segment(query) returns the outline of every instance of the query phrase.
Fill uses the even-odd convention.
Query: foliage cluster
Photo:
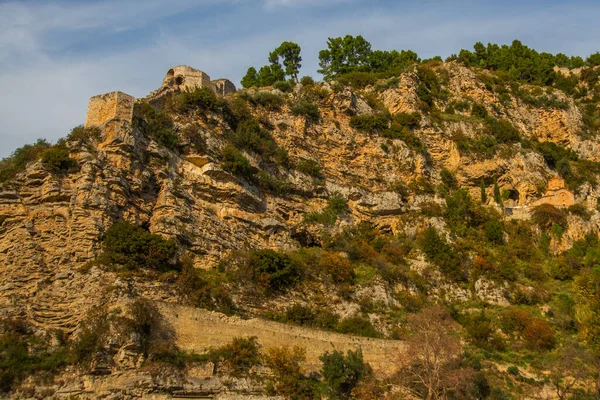
[[[178,269],[180,265],[174,260],[177,253],[177,245],[175,241],[171,239],[168,240],[157,234],[153,234],[142,228],[127,222],[117,222],[107,230],[103,239],[104,253],[102,257],[102,261],[112,265],[118,266],[127,270],[135,271],[143,268],[161,272]]]

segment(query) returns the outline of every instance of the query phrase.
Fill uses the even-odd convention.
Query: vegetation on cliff
[[[463,50],[448,59],[421,60],[413,51],[375,51],[363,37],[330,38],[319,57],[324,83],[305,76],[297,83],[301,60],[299,45],[286,41],[269,55],[269,66],[249,70],[242,83],[250,89],[221,98],[205,87],[136,102],[131,137],[138,147],[118,147],[128,162],[102,152],[100,130],[79,127],[54,146],[43,140],[21,148],[0,162],[0,183],[13,186],[30,176],[48,183],[48,192],[65,203],[47,213],[57,220],[68,217],[62,187],[72,181],[89,191],[106,179],[112,186],[92,201],[80,195],[94,207],[108,198],[107,214],[95,215],[92,225],[103,227],[90,252],[99,256],[76,273],[110,275],[114,285],[106,289],[128,298],[150,296],[243,318],[262,318],[305,328],[371,338],[405,341],[406,353],[390,354],[399,366],[385,381],[378,378],[359,351],[327,352],[320,357],[321,369],[312,374],[305,370],[306,350],[293,347],[261,348],[260,338],[239,338],[201,354],[181,350],[153,302],[135,301],[128,310],[93,309],[75,331],[55,332],[56,346],[43,345],[32,325],[6,320],[0,338],[0,389],[8,391],[35,372],[60,373],[65,367],[100,370],[96,354],[102,354],[113,367],[117,348],[132,345],[144,365],[184,369],[213,363],[213,374],[260,381],[266,393],[298,398],[403,398],[504,399],[528,396],[550,386],[560,398],[595,399],[600,337],[600,249],[597,202],[600,161],[594,151],[600,126],[598,53],[585,59],[538,52],[517,41],[505,46],[476,44],[473,51]],[[526,208],[526,218],[510,218],[526,203],[545,194],[547,177],[561,175],[576,198],[575,205],[543,204]],[[42,238],[50,232],[23,219],[28,237]],[[77,167],[94,172],[79,181]],[[115,192],[124,193],[128,202],[112,201]],[[58,234],[76,236],[76,224]],[[218,184],[218,197],[208,192]],[[124,221],[146,221],[142,226]]]

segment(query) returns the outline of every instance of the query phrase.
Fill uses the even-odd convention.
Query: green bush
[[[33,336],[29,326],[23,323],[18,330],[13,330],[10,326],[6,326],[6,321],[4,321],[3,332],[0,336],[0,393],[7,393],[11,391],[25,378],[29,376],[34,376],[38,377],[59,372],[61,368],[68,364],[68,350],[63,344],[56,347],[51,347],[42,340]]]
[[[274,156],[278,149],[278,146],[269,132],[262,128],[256,120],[251,119],[243,122],[238,125],[235,133],[230,134],[229,138],[234,146],[238,148],[250,150],[267,158],[268,159]]]
[[[222,158],[221,165],[223,169],[237,175],[244,177],[248,179],[253,179],[254,175],[257,171],[256,168],[252,167],[248,159],[240,152],[234,147],[229,145],[222,147]]]
[[[505,243],[503,225],[500,221],[496,220],[490,220],[484,223],[484,229],[485,235],[488,241],[494,244],[501,245]]]
[[[30,145],[28,144],[16,149],[9,157],[5,158],[0,161],[0,183],[13,179],[17,173],[24,171],[28,163],[38,160],[44,151],[51,147],[50,143],[43,139],[39,139],[36,143]]]
[[[210,111],[216,112],[222,110],[225,104],[225,102],[216,95],[214,91],[206,87],[197,87],[192,90],[183,91],[177,95],[175,99],[177,111],[184,113],[197,110]]]
[[[186,297],[197,307],[221,312],[227,315],[233,315],[237,309],[236,305],[231,298],[228,288],[226,286],[226,280],[219,275],[215,278],[211,279],[207,279],[203,276],[206,272],[195,268],[190,259],[184,258],[182,264],[182,268],[177,281],[177,286],[181,292],[182,296]]]
[[[77,144],[82,144],[87,142],[91,140],[97,141],[101,136],[101,132],[100,128],[96,127],[86,127],[79,125],[71,130],[70,134],[67,136],[66,141],[70,142],[73,141],[79,143]]]
[[[323,177],[320,166],[316,161],[309,159],[302,159],[296,164],[295,169],[298,171],[306,174],[316,178],[321,178]]]
[[[219,362],[224,364],[232,376],[239,377],[247,376],[251,368],[262,363],[262,358],[260,354],[259,345],[257,341],[257,337],[234,337],[231,343],[221,347],[214,351],[214,357]]]
[[[531,220],[543,229],[549,229],[555,224],[561,226],[563,229],[567,227],[567,218],[566,214],[563,210],[559,209],[554,206],[550,204],[542,204],[533,208]]]
[[[506,121],[502,120],[498,120],[494,118],[487,118],[486,121],[487,126],[492,136],[500,143],[515,143],[520,141],[521,137],[519,131],[510,123]]]
[[[573,161],[577,160],[578,158],[577,154],[571,149],[567,149],[552,142],[540,142],[536,143],[535,147],[537,151],[541,153],[545,161],[550,168],[555,168],[560,160],[565,159]]]
[[[336,81],[340,84],[344,86],[350,86],[354,89],[362,89],[370,85],[374,85],[377,80],[376,74],[367,72],[354,72],[342,75],[341,75],[336,78]]]
[[[347,199],[343,195],[339,194],[335,194],[328,199],[327,205],[322,211],[318,212],[313,212],[305,214],[304,217],[305,222],[313,222],[320,223],[326,225],[333,225],[337,220],[338,216],[346,212],[348,208],[347,205]]]
[[[149,136],[160,144],[170,149],[175,149],[179,143],[178,137],[174,130],[174,125],[172,119],[165,113],[158,110],[148,103],[142,102],[136,102],[134,106],[134,117],[135,115],[134,125],[140,129],[145,134]]]
[[[69,157],[70,152],[63,141],[43,152],[41,162],[45,169],[53,173],[59,174],[60,173],[66,173],[73,170],[77,167],[77,162]]]
[[[339,323],[337,330],[338,332],[346,334],[354,334],[359,336],[375,338],[380,336],[379,332],[375,328],[371,323],[369,319],[359,315],[355,315],[342,319]]]
[[[356,351],[347,351],[346,356],[341,352],[335,350],[331,353],[327,352],[319,357],[323,364],[321,371],[330,398],[337,399],[350,399],[352,391],[359,383],[367,378],[371,377],[373,373],[371,368],[363,359],[362,351],[360,349]]]
[[[288,93],[292,92],[293,91],[293,87],[291,83],[288,81],[278,81],[273,84],[273,86],[274,88],[281,91],[281,92]]]
[[[270,111],[279,111],[285,102],[283,96],[270,92],[262,91],[255,94],[252,99],[255,103],[261,106]]]
[[[590,220],[591,216],[587,209],[583,204],[577,203],[578,204],[574,204],[568,208],[568,212],[571,214],[576,215],[583,219],[583,220],[588,221]]]
[[[420,127],[421,117],[420,113],[416,112],[410,113],[397,113],[393,115],[393,121],[399,124],[404,127],[411,129],[416,129]]]
[[[272,193],[279,196],[284,196],[288,194],[292,191],[293,187],[291,183],[285,177],[281,178],[273,175],[265,171],[259,171],[256,175],[257,184],[263,189]]]
[[[153,234],[142,228],[126,222],[117,222],[108,229],[104,238],[103,243],[105,252],[104,256],[109,263],[119,265],[128,270],[136,270],[140,268],[146,268],[162,272],[179,268],[178,264],[174,261],[177,251],[177,243],[173,240],[167,240],[156,234]]]
[[[247,256],[244,263],[240,267],[241,275],[248,278],[268,294],[285,291],[300,282],[302,275],[301,267],[286,254],[268,249],[252,250]]]
[[[389,128],[390,122],[390,118],[389,114],[384,113],[374,114],[375,115],[368,114],[352,116],[350,120],[350,126],[355,129],[361,131],[371,133],[381,133],[385,131]]]
[[[478,118],[484,119],[488,118],[489,115],[487,110],[483,105],[478,103],[474,103],[471,108],[471,115]]]
[[[454,174],[448,170],[444,168],[443,168],[440,175],[442,183],[446,188],[446,189],[450,191],[453,190],[458,189],[459,185],[457,180]]]
[[[315,80],[310,76],[304,76],[300,79],[300,83],[305,86],[309,85],[313,85],[315,84]]]
[[[319,109],[317,105],[313,103],[305,101],[301,101],[291,107],[291,111],[293,115],[298,116],[304,116],[307,121],[315,122],[319,121],[321,117]]]

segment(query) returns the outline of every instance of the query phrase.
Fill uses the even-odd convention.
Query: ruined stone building
[[[161,87],[153,95],[157,96],[175,90],[191,90],[204,87],[209,88],[219,95],[223,96],[227,94],[236,92],[236,87],[231,81],[223,78],[211,81],[210,76],[202,71],[193,68],[185,65],[181,65],[170,68],[164,79]]]
[[[114,125],[118,122],[122,125],[123,123],[131,125],[133,118],[133,106],[136,101],[135,97],[119,91],[116,91],[91,97],[89,102],[85,125],[87,127],[96,126],[110,129],[110,125]],[[152,93],[147,99],[151,100],[156,99],[167,93],[179,90],[192,90],[198,87],[206,87],[212,90],[217,94],[223,96],[227,94],[236,92],[236,87],[229,79],[219,79],[212,81],[206,73],[188,66],[182,65],[169,69],[162,83],[161,87]]]

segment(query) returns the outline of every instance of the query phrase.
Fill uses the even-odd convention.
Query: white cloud
[[[267,54],[283,40],[293,40],[303,48],[303,75],[316,75],[318,50],[324,48],[327,37],[348,34],[361,34],[373,43],[374,48],[394,49],[411,48],[426,58],[438,54],[445,56],[477,41],[509,41],[519,37],[527,44],[547,51],[588,54],[598,49],[592,39],[600,35],[600,28],[590,19],[586,28],[569,26],[563,21],[576,20],[581,11],[572,6],[529,13],[485,13],[483,9],[469,12],[467,8],[481,2],[465,1],[443,3],[445,8],[427,7],[364,7],[357,11],[353,7],[344,7],[345,13],[327,14],[300,9],[305,6],[321,7],[315,0],[217,0],[168,2],[159,0],[137,1],[112,0],[99,3],[78,2],[41,4],[15,3],[0,3],[0,111],[0,157],[7,156],[16,147],[40,137],[55,140],[84,120],[89,97],[117,89],[141,97],[158,87],[169,66],[185,64],[202,69],[214,78],[223,77],[238,81],[250,65],[259,66],[267,62]],[[156,41],[142,41],[123,50],[96,50],[68,57],[59,52],[60,57],[54,56],[57,48],[69,47],[63,42],[95,34],[152,26]],[[174,21],[181,12],[198,14],[198,23],[183,30]],[[213,15],[195,10],[199,6],[210,12],[210,5],[225,6],[227,11]],[[588,8],[586,13],[597,15],[600,7]],[[254,3],[269,8],[266,13],[262,7],[250,7]]]

